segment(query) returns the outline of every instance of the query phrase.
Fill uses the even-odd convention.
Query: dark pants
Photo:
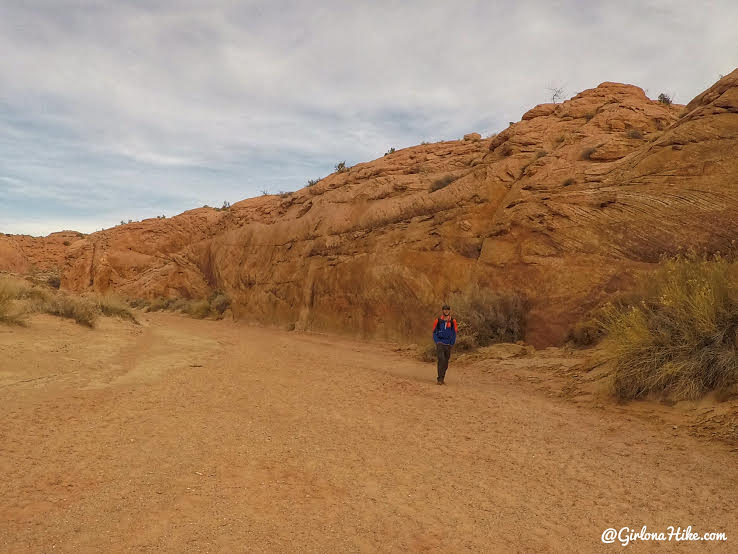
[[[439,343],[437,343],[437,356],[438,360],[437,364],[438,378],[439,381],[444,381],[446,372],[448,368],[448,364],[451,356],[451,346]]]

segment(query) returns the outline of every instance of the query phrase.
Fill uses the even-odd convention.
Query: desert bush
[[[123,320],[131,321],[136,324],[140,324],[137,319],[123,300],[111,295],[107,295],[93,298],[93,302],[97,308],[104,316],[111,317],[117,317]]]
[[[395,151],[396,151],[394,147],[392,147],[383,155],[386,156],[395,153]]]
[[[345,160],[336,164],[334,167],[336,173],[340,173],[347,172],[350,168],[346,166]]]
[[[148,311],[160,311],[169,309],[176,300],[171,298],[165,297],[159,297],[154,299],[149,303],[148,307]]]
[[[94,304],[82,298],[69,296],[64,294],[57,294],[39,301],[35,305],[35,310],[44,313],[64,318],[72,319],[77,323],[91,328],[94,327],[99,312]]]
[[[438,179],[437,179],[432,183],[430,187],[430,191],[433,192],[444,188],[459,178],[451,175],[447,175]]]
[[[585,120],[588,121],[589,121],[595,117],[596,113],[594,112],[587,112],[584,116]]]
[[[418,347],[417,355],[418,359],[424,362],[435,362],[437,359],[437,351],[435,343],[431,344],[426,344],[422,346]]]
[[[196,299],[176,298],[171,298],[161,297],[153,300],[148,307],[148,311],[178,311],[195,318],[201,319],[208,318],[220,319],[231,304],[231,300],[226,294],[221,291],[215,290],[209,297]]]
[[[309,187],[311,187],[318,183],[321,179],[322,178],[318,178],[316,179],[312,179],[308,180],[307,185]]]
[[[481,288],[475,285],[463,292],[455,294],[449,299],[459,326],[459,337],[457,343],[457,349],[461,350],[481,347],[500,342],[514,342],[523,338],[525,330],[525,321],[527,310],[527,302],[519,293],[505,291],[496,291]]]
[[[628,138],[635,139],[643,139],[644,137],[643,133],[639,130],[634,128],[630,128],[627,132],[626,134]]]
[[[211,314],[210,303],[205,299],[201,299],[199,300],[195,300],[188,302],[183,311],[188,315],[195,318],[199,319],[203,319],[207,317]]]
[[[224,313],[231,305],[231,301],[229,297],[224,293],[220,291],[215,291],[208,300],[212,311],[215,315],[221,317]]]
[[[690,253],[664,260],[655,275],[651,275],[642,287],[645,292],[640,302],[625,306],[606,305],[602,321],[606,334],[605,348],[614,363],[613,392],[619,399],[634,399],[654,394],[668,396],[676,400],[697,398],[712,390],[726,391],[738,381],[738,263],[718,256],[711,258]]]
[[[588,147],[583,150],[580,155],[580,159],[583,160],[590,160],[592,155],[596,150],[596,148],[592,147]]]
[[[668,106],[672,104],[672,100],[671,96],[663,92],[659,94],[657,98],[659,102],[663,104]]]
[[[18,301],[21,295],[23,285],[16,280],[5,277],[0,277],[0,323],[8,325],[25,325],[25,311]]]
[[[63,241],[63,245],[66,246],[70,246],[71,244],[72,243],[68,240],[64,240],[66,241]]]
[[[230,202],[226,201],[225,200],[220,208],[215,208],[217,212],[218,211],[225,211],[229,210],[231,206]]]
[[[144,309],[150,307],[150,301],[146,299],[142,298],[133,298],[127,300],[128,305],[132,308],[137,309]]]
[[[56,275],[52,275],[47,278],[46,283],[51,287],[55,289],[59,289],[61,285],[61,281],[60,276]]]

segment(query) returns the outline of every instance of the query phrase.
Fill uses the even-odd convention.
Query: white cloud
[[[6,0],[0,7],[0,122],[5,140],[0,142],[0,173],[42,188],[72,182],[76,190],[90,189],[91,202],[120,200],[129,209],[139,209],[153,189],[173,207],[187,201],[219,202],[255,195],[263,188],[300,188],[307,179],[328,173],[338,159],[353,163],[379,157],[386,149],[502,128],[535,104],[546,101],[550,84],[563,85],[568,96],[607,80],[635,83],[654,96],[665,90],[684,103],[738,65],[737,37],[738,4],[730,0],[714,1],[699,8],[687,1],[539,2],[424,1],[355,3],[341,2],[136,2],[102,1],[79,3]],[[39,206],[30,200],[25,207],[16,193],[14,211],[22,207],[31,222]],[[75,218],[74,209],[59,205],[56,210]]]

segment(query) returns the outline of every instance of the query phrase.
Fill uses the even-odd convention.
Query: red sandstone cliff
[[[201,296],[218,287],[233,299],[235,315],[303,328],[395,337],[427,336],[428,320],[444,297],[471,284],[524,292],[531,302],[528,340],[537,345],[558,344],[582,313],[628,283],[631,273],[684,246],[721,250],[738,236],[738,69],[683,107],[651,102],[638,87],[607,82],[560,104],[542,104],[528,111],[521,120],[489,140],[470,135],[463,140],[411,147],[333,175],[290,195],[253,198],[239,202],[227,210],[197,209],[166,220],[145,220],[85,236],[65,231],[42,238],[0,235],[0,270],[24,272],[34,268],[59,268],[63,288],[77,291],[114,289],[131,297]],[[431,184],[447,176],[456,179],[432,193]]]

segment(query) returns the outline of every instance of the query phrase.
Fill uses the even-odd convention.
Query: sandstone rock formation
[[[527,340],[538,346],[562,343],[571,325],[588,309],[628,284],[633,273],[686,246],[722,250],[738,236],[738,69],[683,107],[649,100],[639,87],[606,82],[563,103],[538,105],[499,134],[486,140],[473,133],[460,140],[410,147],[327,177],[294,193],[247,199],[221,211],[203,207],[169,219],[144,220],[85,236],[67,232],[43,238],[0,236],[0,270],[59,269],[63,288],[78,291],[111,289],[132,297],[178,296],[198,297],[220,288],[232,298],[235,316],[270,323],[380,337],[427,338],[429,321],[444,298],[473,284],[525,293],[531,304]]]

